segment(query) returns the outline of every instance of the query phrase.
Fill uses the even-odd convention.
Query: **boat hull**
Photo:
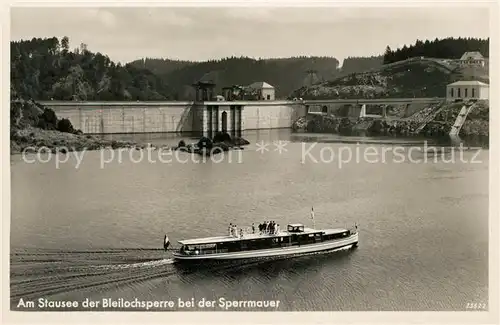
[[[304,255],[314,253],[323,253],[349,247],[350,246],[357,246],[358,242],[358,234],[356,233],[347,238],[332,241],[296,246],[292,246],[268,249],[245,251],[226,253],[220,253],[201,255],[185,255],[177,253],[177,252],[173,254],[174,261],[178,263],[207,262],[210,261],[227,261],[248,260],[252,260],[280,258],[286,258]]]

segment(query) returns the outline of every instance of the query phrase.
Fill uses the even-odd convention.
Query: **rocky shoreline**
[[[77,134],[62,132],[55,130],[44,130],[39,128],[29,127],[22,129],[11,130],[10,152],[11,150],[11,155],[20,154],[24,152],[37,152],[43,150],[53,153],[66,153],[76,151],[90,151],[106,149],[118,149],[123,148],[141,150],[148,148],[155,150],[178,150],[184,152],[203,155],[208,155],[217,154],[231,150],[243,150],[243,146],[250,144],[247,140],[238,137],[233,139],[229,137],[222,141],[214,141],[208,138],[202,137],[198,142],[187,144],[182,139],[177,146],[173,147],[165,145],[155,146],[148,143],[142,143],[130,141],[105,140],[93,135]]]
[[[464,103],[450,103],[443,107],[437,115],[420,130],[419,129],[426,117],[432,113],[430,108],[421,111],[408,118],[394,119],[393,120],[387,119],[369,117],[361,118],[356,118],[340,117],[332,115],[318,115],[311,117],[302,117],[298,119],[293,123],[292,128],[295,132],[330,133],[345,135],[350,135],[358,133],[370,136],[413,136],[441,137],[448,135]],[[489,105],[485,102],[477,102],[476,106],[469,114],[459,133],[460,136],[489,136]]]
[[[63,153],[75,151],[87,151],[98,150],[108,148],[116,149],[121,148],[134,148],[141,149],[146,147],[146,145],[128,141],[105,140],[91,135],[75,134],[62,132],[55,130],[46,130],[30,127],[23,129],[12,130],[10,142],[11,150],[11,154],[19,154],[25,151],[30,152],[37,152],[42,149],[54,153],[59,152]]]
[[[231,150],[241,150],[243,146],[248,145],[248,141],[240,137],[233,138],[227,133],[218,132],[213,139],[202,137],[197,143],[186,144],[182,139],[177,147],[171,147],[166,145],[152,146],[148,143],[142,143],[131,141],[106,140],[93,135],[86,135],[79,130],[75,130],[68,119],[58,119],[54,111],[41,105],[33,100],[20,98],[14,92],[11,101],[10,120],[11,124],[10,141],[10,149],[11,155],[22,153],[26,151],[35,152],[42,150],[54,153],[59,152],[63,153],[75,151],[89,151],[105,149],[114,149],[125,148],[141,150],[146,148],[159,149],[178,150],[195,154],[206,155],[216,154]]]
[[[18,96],[11,90],[12,94],[10,112],[10,150],[11,154],[19,154],[25,151],[34,152],[41,150],[49,151],[53,153],[59,152],[64,153],[73,151],[96,150],[107,148],[144,148],[146,145],[141,145],[135,142],[125,141],[106,140],[90,135],[85,135],[79,130],[75,130],[69,120],[65,119],[58,119],[54,111],[43,106],[31,99],[25,99]]]

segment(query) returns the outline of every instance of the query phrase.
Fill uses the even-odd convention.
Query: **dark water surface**
[[[422,140],[408,139],[348,137],[312,134],[293,134],[286,130],[255,132],[244,135],[252,144],[243,151],[224,157],[222,162],[194,163],[187,153],[182,156],[188,162],[131,162],[129,155],[101,167],[101,152],[86,152],[80,166],[75,169],[76,159],[71,159],[57,169],[54,162],[27,164],[20,155],[11,157],[12,185],[11,255],[11,306],[14,310],[20,299],[33,300],[44,298],[55,300],[116,299],[153,301],[182,299],[279,300],[280,311],[394,310],[403,311],[432,310],[466,310],[467,303],[488,303],[488,150],[469,150],[455,155],[456,163],[451,162],[451,148],[434,153],[412,152],[413,161],[394,161],[394,154],[388,153],[385,161],[363,160],[363,151],[393,150],[400,145],[404,153],[423,145]],[[357,221],[360,226],[360,244],[358,249],[265,263],[214,267],[209,270],[185,270],[173,265],[170,253],[161,250],[163,235],[167,232],[171,241],[224,234],[229,221],[245,227],[266,220],[274,220],[283,225],[290,222],[301,222],[311,225],[309,211],[314,206],[316,227],[350,226]],[[169,135],[138,135],[136,139],[159,143],[177,143],[181,138]],[[361,159],[338,163],[339,152],[361,151]],[[272,143],[278,140],[290,141],[280,155]],[[260,140],[271,143],[265,153],[255,151]],[[314,145],[303,163],[303,152]]]

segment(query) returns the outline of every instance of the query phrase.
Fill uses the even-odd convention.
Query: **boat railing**
[[[184,254],[187,255],[204,255],[217,253],[218,252],[214,249],[210,249],[212,250],[194,250],[184,251]]]

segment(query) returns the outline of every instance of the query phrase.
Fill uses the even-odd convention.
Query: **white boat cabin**
[[[305,230],[305,228],[303,224],[298,224],[299,223],[295,224],[291,224],[287,225],[287,230],[289,233],[304,232]]]

